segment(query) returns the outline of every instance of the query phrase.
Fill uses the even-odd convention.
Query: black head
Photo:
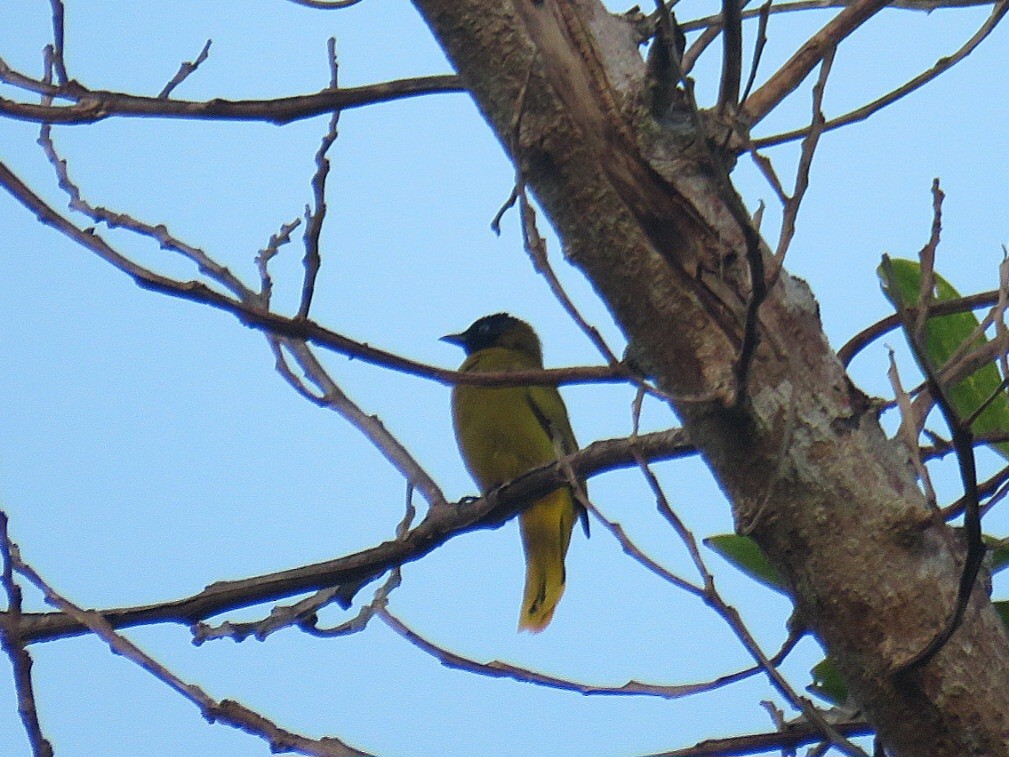
[[[529,324],[506,313],[499,313],[483,317],[474,322],[465,332],[440,337],[444,341],[461,346],[468,355],[483,349],[498,347],[514,349],[539,357],[540,353],[539,341],[532,328]]]

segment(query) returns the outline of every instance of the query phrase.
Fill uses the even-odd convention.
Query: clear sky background
[[[25,558],[73,602],[98,609],[188,596],[213,581],[249,576],[344,555],[388,539],[403,513],[405,482],[342,418],[304,401],[277,376],[265,339],[220,312],[138,289],[126,276],[49,230],[5,194],[0,196],[0,500]],[[503,309],[534,322],[551,366],[597,364],[600,358],[555,302],[523,252],[514,211],[497,237],[488,224],[512,189],[513,169],[466,94],[441,94],[344,112],[333,151],[315,319],[350,337],[433,364],[455,368],[463,356],[437,338]],[[129,630],[126,636],[214,697],[239,699],[289,729],[315,736],[331,734],[379,755],[631,755],[686,746],[700,739],[770,728],[760,699],[783,703],[762,677],[689,699],[590,697],[448,670],[374,619],[366,632],[323,641],[287,629],[262,643],[217,641],[196,649],[181,625]],[[1004,25],[962,65],[868,121],[823,136],[787,267],[811,283],[833,346],[889,312],[874,275],[881,253],[912,257],[927,239],[931,217],[930,182],[938,175],[947,194],[938,268],[963,292],[993,288],[1009,229],[1007,29]],[[588,683],[619,685],[630,679],[669,684],[704,680],[745,667],[750,660],[727,627],[696,601],[629,561],[598,524],[590,541],[576,535],[568,558],[568,589],[551,627],[540,636],[514,633],[523,576],[516,526],[464,535],[407,569],[389,607],[416,632],[480,661],[503,660]],[[343,86],[451,70],[413,6],[401,0],[369,0],[343,11],[312,11],[281,0],[67,2],[66,60],[72,76],[93,87],[153,95],[212,38],[211,58],[174,93],[182,99],[263,98],[318,91],[328,83],[326,39],[337,37]],[[255,284],[254,255],[311,200],[313,160],[327,117],[284,125],[129,119],[54,129],[55,141],[90,201],[170,228]],[[205,724],[194,707],[92,637],[32,646],[41,723],[62,757],[184,753],[193,757],[269,754],[264,743],[227,727]],[[989,13],[979,8],[931,13],[886,11],[840,47],[824,103],[830,118],[895,87],[960,46]],[[446,387],[326,353],[324,362],[348,394],[399,437],[453,499],[475,493],[454,446]],[[640,475],[623,471],[592,480],[592,500],[659,562],[693,579],[686,553],[662,520]],[[673,505],[699,537],[731,531],[729,507],[699,460],[658,464]],[[0,58],[36,76],[51,32],[48,1],[4,0],[0,5]],[[790,605],[707,553],[721,588],[769,653],[782,642]],[[630,433],[632,391],[610,385],[563,390],[581,443]],[[59,209],[67,205],[36,143],[38,125],[2,120],[0,158]],[[619,355],[624,345],[606,310],[548,233],[554,264],[576,303]],[[772,17],[763,72],[771,73],[831,12]],[[148,242],[102,228],[108,241],[160,271],[191,278],[197,271]],[[0,672],[0,752],[28,754],[5,661]],[[732,176],[751,209],[764,200],[767,238],[777,237],[777,201],[747,158]],[[286,247],[273,267],[279,309],[297,308],[303,247]],[[851,374],[868,394],[889,395],[884,342],[857,358]],[[808,84],[759,127],[757,136],[808,123]],[[808,638],[783,667],[800,689],[821,652]],[[695,72],[701,99],[710,104],[720,53],[715,45]],[[788,186],[798,151],[794,145],[767,151]],[[644,414],[648,431],[676,424],[668,409],[654,404]],[[717,12],[718,3],[686,1],[680,21]],[[947,468],[935,476],[942,497],[958,496],[959,483]],[[997,511],[985,530],[1004,536],[1009,528]],[[27,592],[30,609],[44,609],[38,594]],[[269,606],[231,617],[259,618]],[[898,334],[884,340],[904,353]]]

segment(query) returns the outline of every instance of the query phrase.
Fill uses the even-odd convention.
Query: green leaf
[[[992,603],[1004,625],[1009,626],[1009,600],[993,601]]]
[[[995,574],[1009,566],[1009,539],[1000,539],[987,535],[983,535],[983,539],[988,549],[988,556],[991,561],[991,572]]]
[[[992,362],[983,366],[948,390],[950,400],[960,419],[969,418],[995,395],[972,424],[972,432],[977,435],[1005,433],[1009,428],[1009,398],[1000,387],[1002,380],[996,364]],[[924,331],[925,341],[924,349],[933,366],[940,369],[971,335],[980,323],[972,311],[931,317],[926,322]],[[877,270],[885,297],[899,310],[902,304],[907,307],[915,307],[919,300],[921,270],[919,263],[911,260],[891,259],[888,272],[885,262]],[[937,273],[934,300],[940,302],[959,299],[961,294]],[[1004,442],[988,446],[1009,460],[1009,443]],[[972,348],[983,346],[988,340],[982,334],[974,339]]]
[[[847,686],[831,659],[825,658],[810,670],[813,681],[808,690],[827,701],[836,706],[842,706],[848,702],[848,691]]]
[[[787,585],[778,571],[771,565],[754,540],[750,537],[733,534],[711,536],[703,541],[706,545],[752,578],[784,594],[788,594]]]

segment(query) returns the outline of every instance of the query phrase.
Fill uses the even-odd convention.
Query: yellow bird
[[[500,387],[456,385],[452,392],[453,422],[458,445],[466,466],[484,494],[536,467],[575,452],[578,448],[562,398],[555,386],[543,385]],[[526,579],[518,629],[540,632],[549,624],[566,585],[564,562],[575,521],[579,516],[588,535],[587,513],[567,485],[545,496],[522,511],[519,518],[526,563]],[[442,340],[461,346],[468,355],[459,370],[465,372],[543,369],[540,341],[530,325],[503,312],[478,319],[463,333],[447,335]]]

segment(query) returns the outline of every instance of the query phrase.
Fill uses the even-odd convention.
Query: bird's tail
[[[520,526],[526,559],[526,579],[523,599],[518,626],[519,630],[540,632],[549,624],[565,587],[565,572],[564,561],[576,515],[576,507],[570,490],[564,487],[538,501],[520,515]]]

